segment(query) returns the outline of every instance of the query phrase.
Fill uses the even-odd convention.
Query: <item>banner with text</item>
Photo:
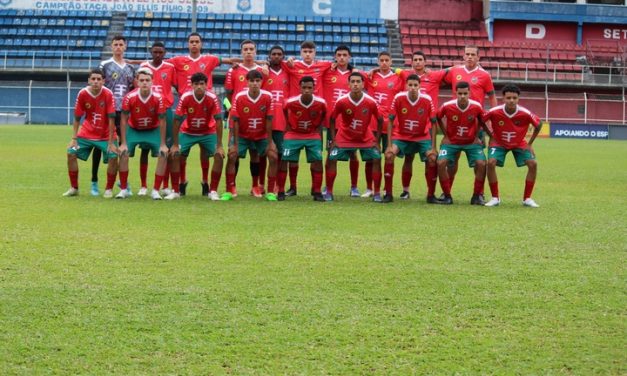
[[[594,139],[609,139],[609,129],[608,125],[575,124],[565,124],[551,123],[550,129],[551,137],[554,138],[571,138]]]

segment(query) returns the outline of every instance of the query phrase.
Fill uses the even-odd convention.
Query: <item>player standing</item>
[[[330,128],[331,134],[335,135],[329,149],[326,174],[327,190],[325,201],[333,201],[333,187],[337,172],[337,160],[347,161],[359,150],[362,160],[367,161],[373,161],[373,178],[374,202],[381,202],[380,188],[381,182],[381,167],[380,163],[381,153],[379,149],[380,133],[383,121],[379,114],[377,105],[375,100],[363,92],[365,79],[361,73],[353,72],[349,74],[350,93],[338,99],[332,112]],[[369,128],[373,117],[378,120],[378,131],[373,134]],[[336,123],[339,125],[336,133]]]
[[[116,197],[122,199],[129,197],[130,193],[128,187],[128,170],[129,158],[134,156],[135,147],[140,145],[151,151],[152,157],[158,157],[153,188],[151,195],[153,200],[162,200],[159,190],[164,176],[168,151],[165,140],[166,136],[166,112],[165,101],[162,96],[152,91],[152,71],[147,68],[140,68],[137,73],[138,90],[133,91],[125,96],[122,106],[121,127],[121,140],[119,149],[120,159],[119,173],[121,190]]]
[[[104,87],[104,73],[99,69],[92,69],[89,75],[87,87],[82,89],[78,94],[75,105],[75,114],[73,124],[73,135],[67,151],[68,173],[71,187],[63,196],[75,196],[79,194],[78,175],[78,167],[77,158],[86,161],[92,149],[98,149],[105,155],[103,163],[108,164],[107,175],[107,182],[104,194],[105,199],[113,196],[112,189],[115,182],[117,171],[117,145],[115,141],[115,106],[113,94],[110,90]],[[80,122],[84,115],[81,127]]]
[[[233,200],[232,189],[235,185],[236,159],[245,158],[247,150],[256,151],[260,157],[267,157],[269,162],[268,177],[268,191],[265,196],[268,201],[277,201],[277,197],[274,192],[275,188],[277,167],[277,150],[272,138],[272,114],[271,110],[272,96],[269,92],[261,89],[263,77],[259,71],[251,70],[246,76],[249,89],[236,95],[234,100],[231,114],[233,118],[233,135],[229,149],[226,175],[227,185],[227,190],[222,196],[222,200]]]
[[[326,117],[327,106],[323,98],[313,95],[314,87],[314,79],[308,75],[300,80],[301,95],[288,99],[284,106],[285,116],[288,121],[283,143],[283,153],[278,174],[278,200],[283,201],[286,195],[284,190],[287,174],[288,162],[298,164],[301,150],[306,149],[307,162],[311,164],[313,197],[314,201],[324,201],[321,191],[322,180],[323,176],[321,127]]]
[[[498,206],[501,202],[499,194],[498,181],[495,167],[503,167],[507,153],[511,151],[518,167],[527,166],[528,170],[526,178],[522,205],[534,208],[540,207],[531,197],[537,174],[537,163],[532,145],[540,131],[541,125],[540,118],[527,109],[518,105],[521,90],[516,85],[507,85],[502,89],[504,104],[491,109],[483,115],[484,122],[491,121],[491,129],[488,159],[487,174],[492,197],[484,206]],[[525,139],[530,125],[535,129],[527,142]]]
[[[409,75],[406,82],[407,91],[399,93],[394,98],[389,116],[388,135],[388,144],[385,154],[386,159],[384,171],[385,179],[385,188],[386,194],[382,202],[393,202],[392,187],[394,168],[394,156],[411,156],[412,161],[415,154],[419,154],[421,161],[425,162],[425,175],[427,186],[427,203],[438,205],[439,201],[434,196],[437,177],[436,156],[436,115],[431,98],[426,94],[420,93],[420,78],[416,75]],[[395,125],[394,119],[398,119]]]
[[[457,99],[444,103],[438,112],[438,123],[444,135],[440,145],[440,150],[437,162],[440,184],[444,193],[444,197],[440,202],[444,204],[452,204],[451,187],[447,167],[451,163],[456,163],[462,151],[466,154],[469,167],[474,168],[475,178],[473,194],[470,203],[474,205],[485,205],[481,192],[484,186],[486,171],[486,159],[481,142],[478,138],[479,127],[485,127],[481,119],[483,111],[480,103],[469,99],[469,86],[468,82],[460,81],[456,87]]]
[[[198,145],[206,151],[208,157],[214,156],[214,164],[212,171],[208,197],[212,200],[216,201],[220,199],[217,190],[222,172],[224,153],[222,142],[222,133],[223,129],[221,108],[217,96],[208,89],[208,78],[203,72],[197,72],[192,75],[191,79],[193,90],[182,95],[178,104],[174,124],[173,145],[170,152],[174,155],[174,162],[172,168],[173,192],[164,198],[170,200],[180,198],[179,187],[178,168],[181,164],[177,163],[180,144],[180,159],[186,159],[192,146]]]

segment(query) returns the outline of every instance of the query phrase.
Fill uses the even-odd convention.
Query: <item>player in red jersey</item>
[[[246,76],[248,83],[249,89],[236,95],[233,103],[232,114],[234,123],[231,144],[229,148],[226,177],[227,183],[227,190],[221,198],[226,201],[233,199],[232,191],[235,184],[235,168],[237,158],[245,158],[247,150],[255,151],[262,157],[267,157],[269,162],[268,177],[268,191],[265,197],[268,201],[277,201],[275,189],[277,166],[277,150],[272,138],[272,94],[260,88],[264,77],[258,70],[251,70]]]
[[[177,158],[186,159],[192,146],[198,145],[207,152],[208,157],[213,156],[214,162],[208,196],[212,200],[216,201],[220,199],[217,190],[222,172],[224,153],[222,142],[222,132],[223,128],[221,107],[217,96],[207,88],[208,78],[203,72],[197,72],[192,75],[191,79],[193,90],[182,95],[178,103],[174,125],[174,137],[171,152],[174,156],[174,162],[172,167],[173,187],[173,192],[164,198],[170,200],[180,198],[179,189],[178,168],[181,164],[177,163]]]
[[[383,119],[388,119],[390,111],[391,104],[396,94],[404,89],[404,82],[400,76],[391,70],[392,61],[391,56],[388,51],[381,51],[378,56],[378,68],[373,70],[369,75],[369,79],[366,86],[367,93],[376,100],[379,107],[379,111]],[[365,173],[367,189],[361,197],[371,197],[373,193],[372,188],[372,162],[365,162]],[[387,132],[383,132],[381,136],[381,149],[387,148]],[[371,121],[371,131],[376,132],[377,125],[375,121]]]
[[[324,200],[333,201],[333,187],[337,172],[337,160],[346,161],[359,150],[362,160],[366,161],[373,160],[374,202],[381,202],[380,188],[381,182],[381,167],[380,163],[381,155],[379,147],[380,135],[383,119],[379,114],[378,107],[375,100],[363,92],[365,77],[359,72],[353,72],[349,75],[350,93],[338,99],[332,112],[330,128],[334,136],[330,148],[326,172],[327,192]],[[378,131],[373,134],[370,129],[370,123],[373,117],[378,120]],[[338,127],[336,133],[336,123]]]
[[[440,70],[432,70],[427,67],[427,58],[423,51],[415,51],[412,56],[412,69],[401,72],[402,81],[406,82],[409,75],[414,74],[418,76],[420,80],[420,91],[428,95],[431,99],[436,109],[438,108],[439,96],[440,87],[444,84],[448,69]],[[413,156],[409,158],[405,158],[402,170],[402,179],[403,191],[400,196],[401,199],[407,199],[410,197],[409,190],[410,184],[413,174]]]
[[[461,152],[465,152],[468,160],[469,167],[474,168],[475,178],[473,195],[470,201],[471,205],[485,205],[484,199],[481,192],[484,186],[486,171],[486,159],[481,142],[478,137],[479,128],[485,126],[481,119],[483,109],[480,103],[469,99],[469,84],[463,81],[458,83],[456,89],[457,99],[444,103],[438,112],[438,123],[444,135],[440,145],[440,150],[438,158],[438,171],[440,183],[444,193],[444,197],[440,202],[444,204],[453,204],[451,189],[447,166],[452,163],[456,163]]]
[[[166,113],[165,101],[161,95],[152,91],[152,71],[147,68],[140,68],[135,75],[138,88],[125,96],[122,104],[121,127],[121,137],[119,150],[120,158],[119,173],[121,190],[115,198],[123,199],[131,196],[128,186],[128,168],[129,158],[134,156],[135,147],[140,145],[151,151],[153,157],[158,157],[158,161],[155,174],[155,179],[151,196],[155,200],[162,200],[159,190],[164,177],[168,148],[165,141],[166,133],[165,113]]]
[[[242,63],[232,67],[226,73],[224,88],[225,86],[227,100],[232,103],[234,96],[243,91],[248,91],[248,83],[246,79],[246,74],[252,70],[265,71],[262,67],[256,63],[256,44],[251,40],[244,40],[240,45],[242,59]],[[260,159],[257,151],[251,151],[250,166],[250,171],[252,179],[252,184],[251,195],[258,197],[262,197],[264,183],[263,174],[259,174],[262,167],[265,174],[266,166],[265,159]],[[233,121],[231,116],[229,116],[229,129],[233,128]],[[236,175],[239,169],[239,159],[236,168]],[[231,193],[237,195],[236,191]]]
[[[173,65],[163,60],[166,54],[166,48],[163,42],[154,42],[151,48],[151,54],[152,60],[141,63],[139,67],[149,69],[152,73],[152,91],[162,97],[164,105],[166,108],[166,146],[171,148],[172,142],[173,110],[174,98],[173,91],[176,75],[175,70]],[[140,162],[140,173],[141,187],[137,195],[142,196],[147,194],[148,149],[141,149]],[[167,166],[162,180],[164,191],[166,195],[170,193],[168,180],[169,178],[169,170]]]
[[[243,60],[239,58],[222,58],[208,54],[201,54],[202,46],[202,39],[199,33],[194,32],[188,35],[188,46],[189,54],[186,56],[177,56],[166,60],[174,65],[176,73],[176,84],[179,97],[186,92],[191,90],[190,78],[194,73],[201,72],[207,76],[207,90],[213,91],[213,83],[212,76],[213,70],[221,64],[228,64],[239,63]],[[208,189],[208,185],[209,157],[204,149],[201,148],[200,159],[201,163],[202,179],[201,185],[203,195],[205,195]],[[180,167],[180,194],[185,196],[187,184],[185,159],[181,159],[183,164]]]
[[[104,82],[104,73],[99,69],[94,69],[89,73],[88,86],[80,91],[76,99],[72,138],[67,150],[68,173],[71,187],[62,196],[75,196],[79,194],[78,177],[78,167],[77,158],[86,161],[92,149],[97,148],[104,154],[104,163],[108,163],[106,188],[104,194],[104,198],[111,198],[113,186],[116,178],[118,165],[117,152],[117,144],[115,140],[115,106],[113,93],[103,86]],[[84,117],[81,127],[79,121]]]
[[[436,115],[431,98],[426,94],[420,93],[420,78],[416,75],[407,76],[406,86],[408,91],[397,94],[393,100],[389,117],[388,134],[388,143],[385,155],[386,160],[384,171],[386,192],[383,202],[393,202],[392,185],[394,170],[394,161],[396,156],[409,157],[412,162],[416,153],[420,155],[421,161],[425,162],[425,175],[427,186],[427,203],[434,204],[440,203],[434,195],[437,178],[436,154]],[[406,186],[403,191],[408,193]]]
[[[324,99],[313,95],[314,87],[314,79],[308,75],[300,80],[301,95],[287,99],[284,106],[285,116],[288,126],[284,135],[283,154],[278,175],[278,201],[284,200],[286,195],[284,191],[287,174],[288,162],[298,164],[301,150],[305,148],[308,163],[310,163],[313,177],[312,185],[314,201],[324,201],[321,190],[323,170],[322,161],[322,148],[321,127],[326,117],[327,107]]]
[[[518,167],[527,166],[528,170],[526,178],[523,199],[523,206],[536,208],[540,206],[530,197],[535,184],[537,172],[537,163],[532,145],[541,129],[541,122],[538,116],[518,104],[521,90],[515,85],[507,85],[502,89],[504,105],[492,108],[483,115],[484,122],[490,122],[492,131],[489,146],[487,174],[492,197],[484,206],[498,206],[501,202],[499,194],[498,181],[495,167],[503,167],[506,154],[511,151]],[[528,141],[525,139],[530,125],[534,128],[533,132]]]

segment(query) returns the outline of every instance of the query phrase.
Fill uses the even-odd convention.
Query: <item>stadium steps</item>
[[[109,27],[107,31],[107,35],[106,39],[101,55],[103,60],[109,59],[112,55],[111,45],[113,38],[117,35],[125,35],[125,24],[128,16],[128,12],[113,12],[111,21]]]
[[[403,60],[403,50],[401,42],[401,37],[400,32],[397,21],[393,20],[385,20],[385,25],[386,31],[388,38],[390,48],[389,46],[388,52],[391,54],[392,60],[398,64],[402,64]]]

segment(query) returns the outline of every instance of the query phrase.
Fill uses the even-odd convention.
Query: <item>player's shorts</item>
[[[334,161],[348,161],[352,155],[356,154],[357,151],[359,151],[361,156],[361,160],[365,162],[373,160],[381,160],[381,154],[379,150],[375,147],[363,148],[345,148],[337,146],[330,150],[328,158]]]
[[[531,152],[529,149],[518,148],[510,149],[498,146],[490,146],[488,149],[488,157],[491,159],[496,159],[498,167],[503,167],[506,157],[506,155],[510,150],[514,156],[516,163],[517,167],[522,167],[526,165],[526,161],[531,160],[535,160],[535,156]]]
[[[192,146],[197,145],[206,150],[209,157],[213,156],[215,153],[217,145],[217,136],[215,133],[204,135],[193,135],[181,132],[179,135],[179,139],[180,151],[181,155],[187,157],[189,153]]]
[[[394,140],[391,142],[399,148],[399,152],[397,156],[402,158],[406,155],[413,155],[418,153],[422,162],[427,161],[427,153],[432,149],[432,145],[431,140],[415,141],[410,141]]]
[[[465,152],[468,162],[469,167],[474,167],[477,160],[485,161],[486,157],[484,153],[482,145],[476,144],[457,145],[447,144],[440,144],[440,151],[437,159],[442,160],[446,159],[448,161],[448,165],[454,165],[457,157],[462,151]]]
[[[171,107],[166,110],[166,145],[169,149],[172,146],[173,142],[173,128],[174,112]]]
[[[251,140],[246,138],[238,137],[238,158],[246,158],[246,151],[256,151],[261,156],[265,156],[268,146],[268,142],[267,137],[259,140]]]
[[[282,155],[283,151],[284,137],[284,132],[282,131],[273,130],[272,133],[273,142],[274,142],[277,148],[279,155]]]
[[[136,147],[139,146],[141,149],[150,150],[152,157],[158,157],[161,140],[159,128],[148,130],[139,131],[127,125],[126,136],[129,157],[134,157]]]
[[[282,161],[295,162],[299,162],[300,153],[303,148],[305,149],[308,163],[312,163],[318,161],[322,161],[322,146],[320,140],[315,139],[297,140],[285,140],[283,143]]]
[[[113,152],[108,152],[108,141],[96,140],[91,140],[79,137],[77,139],[77,148],[68,148],[67,151],[68,154],[76,155],[76,157],[86,162],[93,148],[98,149],[102,151],[103,157],[103,162],[106,164],[110,158],[117,158],[117,154]],[[118,146],[117,145],[117,141],[114,141],[114,145]]]

